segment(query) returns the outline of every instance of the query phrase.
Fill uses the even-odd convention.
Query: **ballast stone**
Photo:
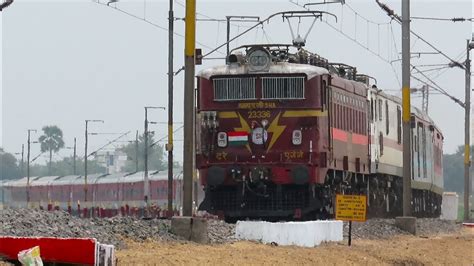
[[[236,239],[260,241],[264,243],[275,243],[279,245],[292,245],[306,247],[314,247],[319,245],[323,242],[338,241],[343,241],[343,221],[319,221],[297,222],[286,222],[278,223],[247,221],[238,221],[236,227]]]

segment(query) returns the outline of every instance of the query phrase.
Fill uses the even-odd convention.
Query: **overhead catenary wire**
[[[461,22],[474,21],[474,18],[466,18],[460,17],[448,18],[430,17],[423,17],[411,16],[410,19],[422,20],[439,21],[444,21]]]
[[[401,82],[397,72],[396,72],[395,68],[390,60],[392,54],[390,50],[390,44],[387,50],[387,56],[390,58],[384,58],[380,53],[380,48],[378,48],[378,52],[371,49],[366,45],[359,41],[358,41],[356,37],[352,37],[348,34],[342,30],[343,19],[341,19],[341,27],[339,28],[326,21],[322,21],[331,28],[342,35],[346,38],[354,42],[362,48],[379,58],[381,60],[391,65],[391,69],[399,85],[401,86]],[[391,22],[383,23],[377,23],[370,20],[362,16],[351,7],[350,10],[354,13],[366,20],[370,21],[378,25],[378,29],[381,26],[386,26],[388,34],[387,39],[390,39],[390,28]],[[289,0],[289,2],[297,6],[305,9],[310,11],[310,9],[292,0]],[[378,46],[380,47],[380,33],[379,35]],[[343,8],[343,4],[341,8],[341,12],[343,15]]]
[[[227,21],[226,19],[218,19],[214,18],[202,13],[198,12],[196,12],[196,15],[198,15],[207,19],[207,21],[219,22],[218,23],[218,24],[222,23],[226,25]],[[249,26],[241,25],[236,23],[230,23],[231,26],[236,27],[251,27]],[[180,6],[184,8],[185,8],[185,4],[177,0],[174,0],[175,3]],[[197,20],[206,21],[206,20],[201,19],[197,19]]]
[[[166,140],[164,139],[168,138],[168,135],[165,135],[165,136],[159,139],[150,145],[150,147],[152,147],[157,144],[161,141]],[[173,131],[173,134],[180,130],[184,128],[184,125],[181,126],[177,128]]]
[[[453,59],[445,53],[439,49],[431,43],[422,37],[414,31],[410,29],[410,33],[416,37],[434,50],[453,63],[459,63]],[[375,0],[381,8],[385,11],[386,11],[387,15],[401,25],[402,21],[401,17],[386,5],[381,3],[379,0]],[[464,69],[464,66],[461,67]]]
[[[419,70],[419,69],[412,65],[411,66],[412,68],[418,72],[414,74],[419,74],[423,76],[431,84],[427,84],[427,82],[422,80],[419,78],[413,75],[411,75],[412,78],[429,86],[438,91],[444,95],[448,97],[458,104],[462,107],[465,108],[464,103],[460,100],[453,96],[448,93],[447,92],[447,91],[442,88],[434,81],[430,78],[424,73]]]
[[[114,139],[113,140],[108,142],[104,145],[87,155],[87,157],[88,157],[96,153],[109,145],[125,136],[129,134],[132,131],[127,131],[129,132],[126,132],[122,134],[118,137]]]
[[[98,0],[96,3],[110,8],[126,15],[140,20],[149,24],[155,27],[165,31],[168,32],[168,29],[165,27],[151,21],[147,19],[126,11],[115,6],[108,5]],[[195,42],[203,47],[210,49],[214,49],[212,47],[196,40],[197,41]],[[182,38],[186,37],[182,34],[177,32],[173,32],[173,34]],[[217,53],[224,54],[226,54],[220,51],[216,51]]]
[[[429,81],[428,82],[421,79],[417,77],[412,77],[422,83],[428,85],[440,93],[450,98],[457,103],[463,106],[463,104],[460,100],[453,96],[448,93],[422,71],[420,71],[417,67],[412,65],[413,70],[416,70],[417,74],[423,75],[422,76]],[[383,61],[391,65],[393,71],[400,85],[400,81],[397,74],[392,62],[381,56],[380,53],[376,53],[367,47],[356,39],[351,37],[347,34],[341,30],[328,23],[325,23],[330,27],[344,36],[357,44],[379,58]],[[400,58],[398,53],[398,49],[394,34],[393,28],[391,22],[386,23],[389,34],[389,40],[391,36],[392,42],[388,42],[393,44],[394,49],[396,54],[396,58]],[[453,60],[431,44],[429,44],[434,50],[448,58],[452,62],[457,62],[458,59]],[[448,64],[443,64],[444,67],[436,69],[432,69],[428,71],[438,71],[443,69],[447,69]],[[418,39],[416,40],[421,40],[424,42],[428,42],[417,34],[412,32]],[[290,0],[290,2],[299,6],[302,7],[302,6]],[[356,12],[353,8],[349,8],[354,12]],[[393,53],[389,51],[389,55],[393,55]]]
[[[238,34],[230,39],[226,42],[218,46],[212,50],[202,56],[202,58],[206,57],[222,48],[223,47],[232,42],[251,31],[257,27],[269,22],[271,19],[279,15],[284,15],[290,13],[293,15],[298,15],[307,14],[308,17],[311,13],[313,16],[317,16],[321,17],[323,14],[332,16],[337,20],[336,16],[330,13],[323,11],[317,11],[307,10],[305,11],[288,11],[278,12],[271,15],[270,16],[263,20],[258,21],[257,23],[243,31],[243,32]]]

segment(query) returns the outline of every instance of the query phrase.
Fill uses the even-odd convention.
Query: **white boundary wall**
[[[289,222],[275,223],[255,221],[238,221],[236,227],[236,239],[260,241],[264,243],[270,243],[274,242],[280,245],[293,245],[305,247],[313,247],[318,246],[321,242],[338,241],[343,241],[343,222],[331,220],[332,221],[319,221],[297,222]]]
[[[440,219],[447,220],[457,220],[458,212],[459,196],[454,192],[444,192],[442,198],[441,212],[441,216]]]

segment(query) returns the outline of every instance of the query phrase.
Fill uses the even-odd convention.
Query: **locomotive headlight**
[[[292,141],[293,145],[301,145],[302,141],[302,131],[300,130],[294,130],[292,134]]]
[[[218,147],[219,147],[223,148],[227,146],[227,133],[225,132],[219,132],[217,135],[217,143]]]
[[[257,47],[248,52],[247,57],[247,61],[249,64],[249,70],[252,72],[262,72],[262,71],[266,72],[269,70],[271,63],[271,56],[269,52],[265,49],[261,47]]]

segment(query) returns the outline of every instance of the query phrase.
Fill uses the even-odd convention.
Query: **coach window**
[[[372,122],[375,121],[376,117],[376,109],[374,105],[374,101],[372,97],[371,100],[371,120]]]
[[[401,111],[400,106],[397,106],[397,140],[398,144],[401,144],[402,137],[402,133],[401,116]]]
[[[384,153],[383,137],[383,133],[381,131],[379,134],[379,141],[380,151],[380,155],[383,155]]]
[[[387,99],[385,102],[386,112],[386,134],[389,135],[389,107]]]
[[[382,101],[380,98],[378,101],[378,107],[379,121],[382,121]]]

